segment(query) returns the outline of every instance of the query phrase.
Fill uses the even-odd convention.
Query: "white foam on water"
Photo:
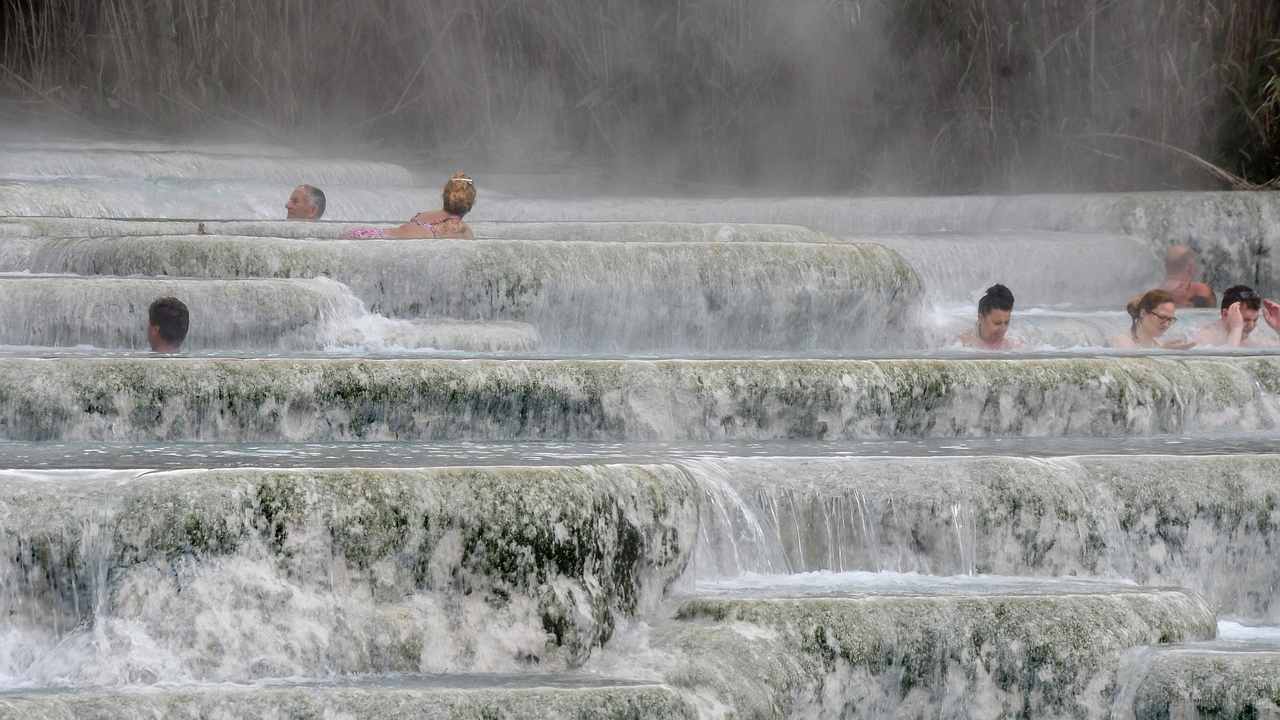
[[[194,348],[262,354],[318,351],[349,356],[440,351],[530,352],[549,338],[558,349],[636,353],[651,349],[713,352],[730,345],[704,317],[771,306],[780,323],[750,313],[728,335],[750,359],[769,348],[790,355],[835,336],[866,338],[821,346],[840,353],[886,344],[885,333],[866,325],[903,304],[902,285],[880,287],[866,304],[827,305],[836,243],[787,228],[682,228],[681,241],[722,244],[709,262],[680,251],[674,228],[526,227],[530,241],[587,240],[578,256],[518,243],[504,272],[478,276],[497,256],[466,257],[447,268],[438,250],[408,262],[409,245],[362,245],[336,265],[378,254],[357,285],[323,278],[272,281],[148,280],[21,273],[0,275],[6,288],[63,285],[12,315],[4,337],[26,354],[51,324],[62,330],[48,345],[100,356],[141,347],[137,310],[124,312],[120,296],[137,305],[166,287],[204,294]],[[77,571],[41,568],[34,552],[24,580],[71,605],[51,611],[30,597],[2,596],[9,618],[0,628],[0,689],[126,687],[145,694],[180,687],[248,689],[351,679],[389,686],[420,673],[468,673],[479,687],[519,685],[530,677],[527,659],[547,649],[547,629],[533,596],[514,597],[498,613],[486,599],[441,582],[428,589],[386,582],[406,568],[380,560],[357,582],[333,552],[297,560],[306,538],[283,550],[252,541],[228,555],[198,553],[119,565],[103,549],[115,541],[97,514],[119,498],[107,492],[99,507],[66,531],[78,541]],[[980,507],[965,468],[927,468],[886,491],[858,482],[890,474],[867,463],[795,477],[805,459],[780,463],[749,484],[746,462],[712,459],[719,447],[692,443],[666,452],[706,491],[697,550],[679,589],[695,596],[759,598],[1125,594],[1141,590],[1123,571],[1172,573],[1227,598],[1238,586],[1266,586],[1260,551],[1233,535],[1233,556],[1213,563],[1220,532],[1197,515],[1180,528],[1175,558],[1156,509],[1122,521],[1104,508],[1084,519],[1098,499],[1107,465],[1157,465],[1159,458],[1027,460],[1003,477],[1010,484],[1044,477],[1043,494],[1061,515],[1001,505],[1010,493],[991,492],[992,506]],[[1013,332],[1030,351],[1064,347],[1094,355],[1129,323],[1117,305],[1158,278],[1161,244],[1191,234],[1227,248],[1242,235],[1275,242],[1275,213],[1237,211],[1236,204],[1270,202],[1250,196],[1044,196],[1016,198],[681,200],[658,198],[528,201],[491,192],[483,180],[474,220],[600,219],[797,222],[838,233],[910,233],[870,238],[907,258],[937,308],[924,322],[939,363],[951,362],[950,339],[971,325],[975,301],[987,285],[1003,281],[1020,299]],[[72,141],[0,147],[0,215],[279,218],[293,184],[323,183],[330,199],[326,219],[401,221],[438,202],[438,187],[416,187],[406,169],[378,163],[316,161],[276,148]],[[1008,380],[1010,364],[971,370],[971,384],[1014,384],[1005,395],[966,391],[945,406],[932,397],[901,405],[876,426],[862,404],[815,412],[823,428],[851,428],[839,452],[922,455],[970,452],[1002,441],[883,442],[871,451],[848,447],[866,434],[1091,433],[1102,416],[1027,375]],[[815,373],[754,405],[739,389],[753,383],[767,390],[795,369],[778,365],[747,376],[753,361],[734,364],[727,382],[689,362],[680,369],[696,381],[638,386],[576,385],[588,365],[574,360],[550,383],[571,398],[641,396],[610,420],[646,439],[737,422],[769,433],[817,433],[817,424],[783,428],[791,405],[822,406],[867,378],[843,377],[813,395],[794,390],[824,380]],[[1104,427],[1110,434],[1212,428],[1273,429],[1280,417],[1251,360],[1192,363],[1146,386],[1164,360],[1142,357],[1091,376],[1089,390],[1124,418]],[[372,444],[317,443],[284,447],[230,443],[203,447],[60,446],[78,463],[162,457],[175,464],[355,464],[367,457],[425,464],[432,455]],[[611,641],[587,661],[589,673],[662,681],[681,653],[653,641],[661,619],[623,618]],[[860,669],[840,668],[827,679],[813,717],[862,697],[866,713],[927,715],[926,701]],[[621,442],[599,450],[563,441],[514,449],[455,442],[450,462],[571,462],[649,452]],[[148,470],[0,470],[0,483],[31,483],[36,493],[79,493],[88,485],[122,488],[148,476]],[[933,376],[885,362],[876,372],[903,376],[881,385],[869,408],[921,392]],[[531,315],[474,318],[473,310],[528,314],[526,285],[546,280],[551,263],[563,263],[557,299]],[[1217,624],[1220,643],[1280,644],[1280,626],[1250,626],[1234,619]],[[12,416],[82,412],[82,397],[54,407],[59,390],[84,378],[67,376]],[[735,713],[734,697],[692,683],[688,696],[707,719]],[[948,702],[984,717],[1009,711],[980,668],[978,697]],[[409,314],[426,296],[456,286],[472,291],[454,313]],[[31,224],[5,222],[0,232],[12,249],[58,235]],[[729,634],[772,650],[780,629],[735,621]],[[1033,577],[980,573],[991,562],[1025,563],[1057,552]],[[290,238],[339,235],[344,228],[328,223],[274,228]],[[114,432],[149,410],[144,403],[106,420]],[[213,229],[268,232],[273,224],[209,222]],[[612,229],[632,245],[625,256],[598,242]],[[1217,261],[1214,273],[1253,268],[1248,257]],[[568,613],[589,620],[597,608],[578,596]],[[389,268],[401,270],[402,287],[383,297]],[[109,220],[67,234],[113,235]],[[995,526],[1017,529],[988,547],[979,545]],[[631,364],[620,375],[648,377],[658,364]],[[921,488],[941,484],[956,490],[934,502]],[[196,419],[193,412],[167,421],[177,435]],[[799,326],[816,316],[837,316],[848,324]],[[943,671],[961,688],[966,667],[955,663]],[[654,326],[637,332],[625,323],[647,313]],[[519,673],[520,681],[478,680],[485,673]],[[258,237],[234,252],[252,252],[276,242]],[[197,232],[180,223],[154,229],[157,234]],[[510,385],[514,365],[489,368]],[[1106,579],[1065,575],[1076,570],[1115,574]],[[1233,477],[1257,480],[1250,460]],[[374,305],[374,293],[409,317]],[[575,330],[598,344],[565,339]],[[876,270],[877,281],[907,266]],[[462,555],[457,539],[440,552]],[[111,384],[96,402],[123,391]],[[1179,479],[1166,472],[1158,491]],[[564,591],[552,581],[535,592]],[[835,484],[858,485],[837,497]],[[743,454],[775,452],[763,444]],[[639,340],[613,343],[627,331]]]
[[[942,576],[913,573],[854,571],[850,572],[812,571],[787,574],[769,574],[747,573],[734,578],[697,581],[693,592],[698,595],[762,597],[828,595],[978,595],[1065,594],[1107,592],[1120,592],[1141,588],[1131,580],[1070,577],[1042,577],[975,575]]]
[[[339,588],[282,573],[268,556],[255,557],[252,552],[228,558],[180,561],[173,565],[174,576],[159,564],[111,571],[111,579],[99,594],[99,608],[86,614],[79,626],[11,625],[0,633],[0,689],[151,685],[159,683],[251,682],[261,678],[343,677],[386,672],[512,672],[521,670],[520,656],[536,657],[545,653],[546,637],[532,599],[513,598],[501,612],[495,612],[482,597],[461,598],[450,592],[420,592],[391,602],[372,598],[368,587]],[[23,604],[10,602],[9,609],[21,609]]]
[[[1280,626],[1272,625],[1251,625],[1229,620],[1220,620],[1218,624],[1218,640],[1223,641],[1271,643],[1280,646]]]
[[[1073,353],[1113,353],[1111,346],[1113,338],[1125,336],[1130,332],[1131,320],[1126,311],[1118,304],[1115,309],[1076,308],[1071,306],[1024,306],[1019,302],[1012,316],[1008,338],[1022,344],[1012,355],[1040,351],[1065,351]],[[972,332],[976,322],[976,302],[969,304],[941,304],[932,306],[924,315],[930,346],[966,351],[957,340],[964,332]],[[1178,322],[1163,339],[1167,341],[1192,340],[1201,328],[1217,321],[1219,315],[1215,310],[1178,310]],[[1206,348],[1199,350],[1221,353],[1223,348]]]

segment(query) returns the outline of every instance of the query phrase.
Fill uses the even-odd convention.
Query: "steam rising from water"
[[[1119,661],[1130,647],[1212,639],[1215,612],[1253,621],[1275,621],[1275,458],[1265,452],[1204,456],[1205,444],[1174,457],[1031,457],[1001,440],[1050,435],[1045,454],[1154,442],[1151,433],[1273,430],[1277,425],[1277,361],[1271,356],[1218,357],[762,359],[766,350],[797,354],[881,350],[909,339],[923,304],[933,301],[943,337],[972,321],[971,295],[997,278],[1015,285],[1029,342],[1096,345],[1125,320],[1114,311],[1025,309],[1036,303],[1118,303],[1126,287],[1153,281],[1160,249],[1178,233],[1147,214],[1185,204],[1172,196],[840,201],[517,201],[486,193],[476,241],[347,242],[342,223],[198,222],[38,219],[0,224],[0,268],[84,275],[1,277],[0,343],[139,347],[143,307],[155,294],[184,294],[199,318],[187,348],[250,352],[461,348],[487,351],[748,353],[737,360],[562,359],[8,357],[0,360],[0,435],[39,441],[0,447],[15,464],[138,464],[160,456],[181,472],[3,471],[0,494],[0,685],[42,690],[0,697],[0,711],[41,718],[85,712],[191,712],[404,715],[403,703],[496,702],[520,717],[585,716],[553,689],[471,678],[466,692],[384,677],[367,688],[315,688],[316,681],[374,673],[608,671],[669,683],[660,687],[583,687],[575,703],[644,703],[629,716],[688,719],[695,713],[827,715],[856,701],[865,713],[1100,716],[1117,696],[1131,707],[1175,696],[1150,690],[1177,674],[1158,658],[1134,671]],[[0,172],[41,178],[12,182],[0,208],[17,213],[274,217],[295,173],[331,184],[333,217],[397,220],[423,207],[401,168],[278,157],[241,162],[220,152],[155,152],[135,158],[103,151],[13,152]],[[1262,270],[1260,250],[1234,248],[1233,232],[1248,226],[1265,249],[1279,226],[1270,199],[1197,198],[1218,268]],[[712,458],[715,441],[786,440],[828,449],[879,437],[890,458],[780,457],[775,445],[755,443],[754,458]],[[531,460],[583,463],[579,442],[604,439],[630,464],[530,467]],[[838,239],[803,227],[718,225],[725,217],[798,221],[839,232],[915,233]],[[660,219],[650,224],[489,222],[580,214]],[[93,438],[173,440],[178,447],[59,443]],[[252,690],[169,688],[167,684],[253,681]],[[977,435],[1001,457],[943,443]],[[349,465],[456,464],[438,469],[351,469]],[[110,176],[111,182],[49,180],[64,172]],[[510,456],[479,439],[523,442]],[[334,440],[393,438],[405,443],[346,445]],[[670,461],[658,462],[636,440],[651,441]],[[527,441],[561,440],[540,454]]]

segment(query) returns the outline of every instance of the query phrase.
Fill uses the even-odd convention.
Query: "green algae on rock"
[[[1135,695],[1132,711],[1135,720],[1172,720],[1176,718],[1216,718],[1236,720],[1253,720],[1274,716],[1280,709],[1280,650],[1273,648],[1259,649],[1210,646],[1200,648],[1192,647],[1153,652]]]
[[[656,645],[678,658],[666,681],[691,692],[714,697],[745,716],[778,719],[795,716],[880,717],[889,714],[997,717],[1093,717],[1114,698],[1121,652],[1135,646],[1211,638],[1215,631],[1214,615],[1196,595],[1177,590],[1135,589],[1089,593],[968,596],[890,596],[745,599],[695,598],[681,604],[674,626],[660,632]]]
[[[1273,588],[1280,587],[1280,571],[1271,549],[1280,542],[1280,455],[1176,456],[978,457],[795,459],[709,459],[681,462],[710,492],[701,512],[705,539],[696,556],[702,575],[729,577],[745,572],[792,573],[822,570],[911,572],[938,575],[1065,576],[1127,578],[1146,584],[1175,585],[1201,592],[1217,612],[1270,623],[1280,619]]]
[[[598,686],[577,687],[447,688],[310,686],[175,688],[144,692],[88,690],[74,694],[44,693],[0,695],[0,720],[120,720],[145,716],[182,720],[231,717],[247,720],[275,720],[282,717],[299,718],[337,717],[358,720],[410,717],[426,720],[694,720],[698,716],[672,689],[655,685],[610,685],[602,681]]]
[[[205,680],[325,673],[413,672],[468,669],[552,668],[578,665],[612,636],[618,620],[650,609],[685,569],[696,529],[696,495],[688,476],[670,466],[588,466],[571,468],[513,468],[405,470],[213,470],[33,479],[9,478],[0,494],[0,516],[9,518],[0,531],[9,586],[2,599],[8,617],[24,618],[31,633],[71,647],[86,626],[106,637],[102,651],[123,654],[100,667],[75,667],[59,676],[84,683],[121,678],[152,661],[127,649],[142,636],[163,649],[182,676]]]
[[[540,360],[182,359],[0,359],[0,438],[14,440],[441,440],[532,439],[700,441],[799,438],[824,440],[908,437],[1040,436],[1172,433],[1199,430],[1252,430],[1272,427],[1277,398],[1258,379],[1276,373],[1280,358],[1153,357],[972,360],[750,360],[742,361]]]

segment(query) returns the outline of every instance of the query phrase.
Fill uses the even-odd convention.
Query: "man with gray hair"
[[[317,220],[321,218],[325,210],[326,199],[323,191],[314,186],[305,184],[297,187],[293,190],[286,205],[287,219],[292,220]]]

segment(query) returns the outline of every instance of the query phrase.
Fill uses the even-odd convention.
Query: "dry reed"
[[[478,162],[586,162],[622,174],[658,174],[695,182],[739,182],[777,189],[946,192],[1217,186],[1220,178],[1168,148],[1179,148],[1254,184],[1280,175],[1280,3],[1269,0],[527,0],[45,0],[5,0],[1,79],[14,92],[99,121],[157,132],[196,132],[215,121],[248,123],[285,137],[313,134],[375,138],[411,153]]]

